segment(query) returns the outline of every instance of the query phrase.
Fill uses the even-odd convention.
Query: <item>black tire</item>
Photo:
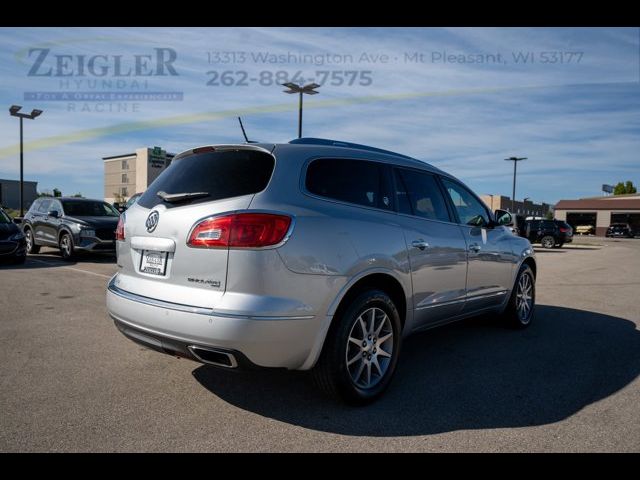
[[[550,235],[546,235],[541,238],[540,242],[542,247],[548,249],[552,248],[555,246],[556,242],[554,237]]]
[[[32,230],[29,228],[25,228],[24,233],[26,238],[27,246],[27,253],[30,254],[38,254],[40,251],[40,246],[36,245],[34,239]]]
[[[62,258],[67,261],[71,261],[75,256],[75,250],[72,236],[68,233],[64,232],[60,237],[59,246]]]
[[[399,312],[390,297],[383,291],[371,289],[359,294],[337,314],[328,333],[321,355],[313,371],[315,381],[324,392],[351,405],[365,405],[378,399],[388,387],[393,377],[396,368],[401,346],[401,324]],[[373,311],[374,331],[376,322],[380,321],[380,328],[369,337],[362,329],[359,317],[364,313],[368,313],[364,323],[370,325],[369,311]],[[370,342],[366,347],[349,340],[351,335],[362,336],[363,343]],[[366,388],[357,384],[359,378],[368,379],[371,386]],[[347,358],[353,349],[352,358],[359,357],[350,368],[347,364]],[[376,334],[380,334],[382,338],[392,332],[392,337],[377,344]],[[381,352],[387,353],[391,351],[390,357],[382,356]],[[376,369],[375,364],[381,365],[382,370]],[[364,370],[360,369],[360,364],[364,365]],[[382,316],[381,311],[387,316]],[[353,380],[355,374],[357,378]]]
[[[522,329],[527,328],[531,323],[535,309],[535,277],[529,265],[523,264],[520,268],[513,287],[511,296],[507,305],[502,315],[502,319],[505,324],[511,328]],[[521,280],[523,276],[527,276],[531,286],[530,294],[531,300],[530,307],[525,316],[521,315],[519,309],[519,296],[521,284]]]

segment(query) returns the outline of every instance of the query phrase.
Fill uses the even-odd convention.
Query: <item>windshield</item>
[[[93,216],[114,217],[118,217],[119,213],[110,205],[105,202],[94,201],[80,201],[68,200],[66,201],[62,201],[63,208],[66,215],[71,216]]]
[[[4,211],[0,210],[0,224],[7,223],[13,223],[9,216],[4,213]]]

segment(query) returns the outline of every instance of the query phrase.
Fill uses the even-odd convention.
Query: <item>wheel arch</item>
[[[400,316],[401,323],[403,330],[406,323],[408,312],[407,308],[409,303],[407,293],[400,280],[390,273],[383,271],[373,271],[364,274],[347,286],[333,303],[329,309],[328,314],[334,318],[340,315],[340,314],[358,294],[368,289],[378,289],[387,293],[394,303]]]
[[[521,263],[518,269],[519,270],[522,266],[523,265],[528,265],[531,269],[533,273],[534,277],[534,280],[537,276],[537,265],[535,260],[533,257],[529,256],[524,259]]]
[[[411,319],[411,299],[407,296],[407,292],[411,292],[411,284],[403,285],[402,278],[387,270],[376,269],[363,272],[342,288],[340,292],[328,308],[325,322],[318,337],[307,358],[300,367],[301,370],[308,370],[315,365],[323,351],[328,337],[335,323],[334,321],[354,297],[368,288],[374,288],[379,289],[389,294],[399,312],[402,331],[405,332],[405,327]]]
[[[58,231],[57,236],[58,244],[60,244],[61,239],[62,235],[66,233],[70,235],[73,242],[73,233],[65,226],[61,226]]]

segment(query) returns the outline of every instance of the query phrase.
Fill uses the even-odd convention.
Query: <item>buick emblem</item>
[[[159,221],[159,215],[158,211],[153,210],[149,215],[145,223],[146,228],[149,233],[153,232],[157,226]]]

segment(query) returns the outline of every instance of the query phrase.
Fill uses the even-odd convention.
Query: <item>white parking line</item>
[[[109,279],[112,276],[103,274],[88,271],[68,266],[60,266],[60,268],[66,269],[74,271],[88,274]],[[29,257],[29,260],[41,263],[48,265],[60,265],[60,263],[56,262],[49,262]]]

